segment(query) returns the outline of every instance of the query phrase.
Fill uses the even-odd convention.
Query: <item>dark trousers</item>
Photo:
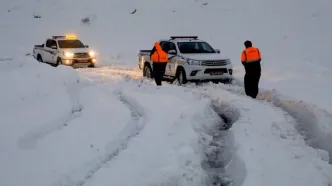
[[[165,73],[167,63],[165,62],[153,62],[153,68],[154,78],[157,85],[157,86],[161,86],[162,84],[163,77]]]
[[[249,96],[253,98],[256,98],[258,94],[259,90],[259,87],[258,87],[261,74],[260,73],[258,74],[245,74],[244,79],[245,92],[247,96]]]
[[[246,95],[251,97],[255,99],[257,97],[259,90],[259,82],[261,75],[261,67],[259,62],[253,62],[255,63],[246,64],[245,67],[246,73],[244,77],[244,81],[245,91]]]

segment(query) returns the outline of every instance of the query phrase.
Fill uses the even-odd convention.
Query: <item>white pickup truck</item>
[[[172,81],[177,80],[179,84],[184,84],[190,81],[209,81],[231,83],[232,81],[232,73],[233,67],[229,58],[220,55],[220,50],[212,48],[206,41],[199,40],[197,36],[173,36],[167,40],[160,40],[159,42],[163,50],[168,53],[169,60],[166,68],[164,78]],[[153,78],[153,66],[150,57],[151,50],[140,50],[138,63],[139,69],[143,70],[143,77]]]
[[[65,36],[53,36],[50,38],[46,39],[45,43],[41,45],[35,45],[33,49],[33,57],[40,62],[44,62],[53,65],[51,66],[65,65],[75,67],[73,68],[80,67],[94,67],[96,63],[96,55],[94,51],[87,48],[90,46],[85,45],[74,35],[67,35]]]

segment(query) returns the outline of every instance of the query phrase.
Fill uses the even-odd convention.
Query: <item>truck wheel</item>
[[[177,73],[176,78],[180,86],[181,85],[186,84],[188,81],[186,77],[186,74],[184,69],[183,68],[179,68],[177,71]]]
[[[37,61],[39,62],[43,62],[43,60],[41,56],[39,54],[37,57]]]
[[[63,59],[59,58],[58,57],[57,62],[54,66],[56,67],[62,64],[62,60]]]
[[[151,67],[149,65],[145,65],[143,71],[143,77],[152,78],[153,78],[152,71]]]

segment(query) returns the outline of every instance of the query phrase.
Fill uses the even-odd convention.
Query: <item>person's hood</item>
[[[156,49],[156,50],[161,51],[162,49],[159,43],[157,42],[155,42],[154,45]]]

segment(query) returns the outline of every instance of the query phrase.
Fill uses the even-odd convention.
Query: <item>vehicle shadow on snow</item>
[[[235,155],[234,135],[230,129],[234,123],[238,120],[240,116],[240,112],[229,104],[224,102],[220,100],[211,100],[211,105],[206,111],[207,117],[211,118],[220,117],[217,119],[213,119],[213,122],[208,124],[203,124],[205,127],[201,136],[200,144],[201,144],[203,149],[202,152],[204,152],[201,166],[205,171],[207,175],[208,179],[208,183],[205,185],[212,186],[221,186],[238,185],[242,185],[243,181],[246,176],[245,166],[243,162]],[[237,177],[239,178],[234,178],[233,171],[237,171]]]

